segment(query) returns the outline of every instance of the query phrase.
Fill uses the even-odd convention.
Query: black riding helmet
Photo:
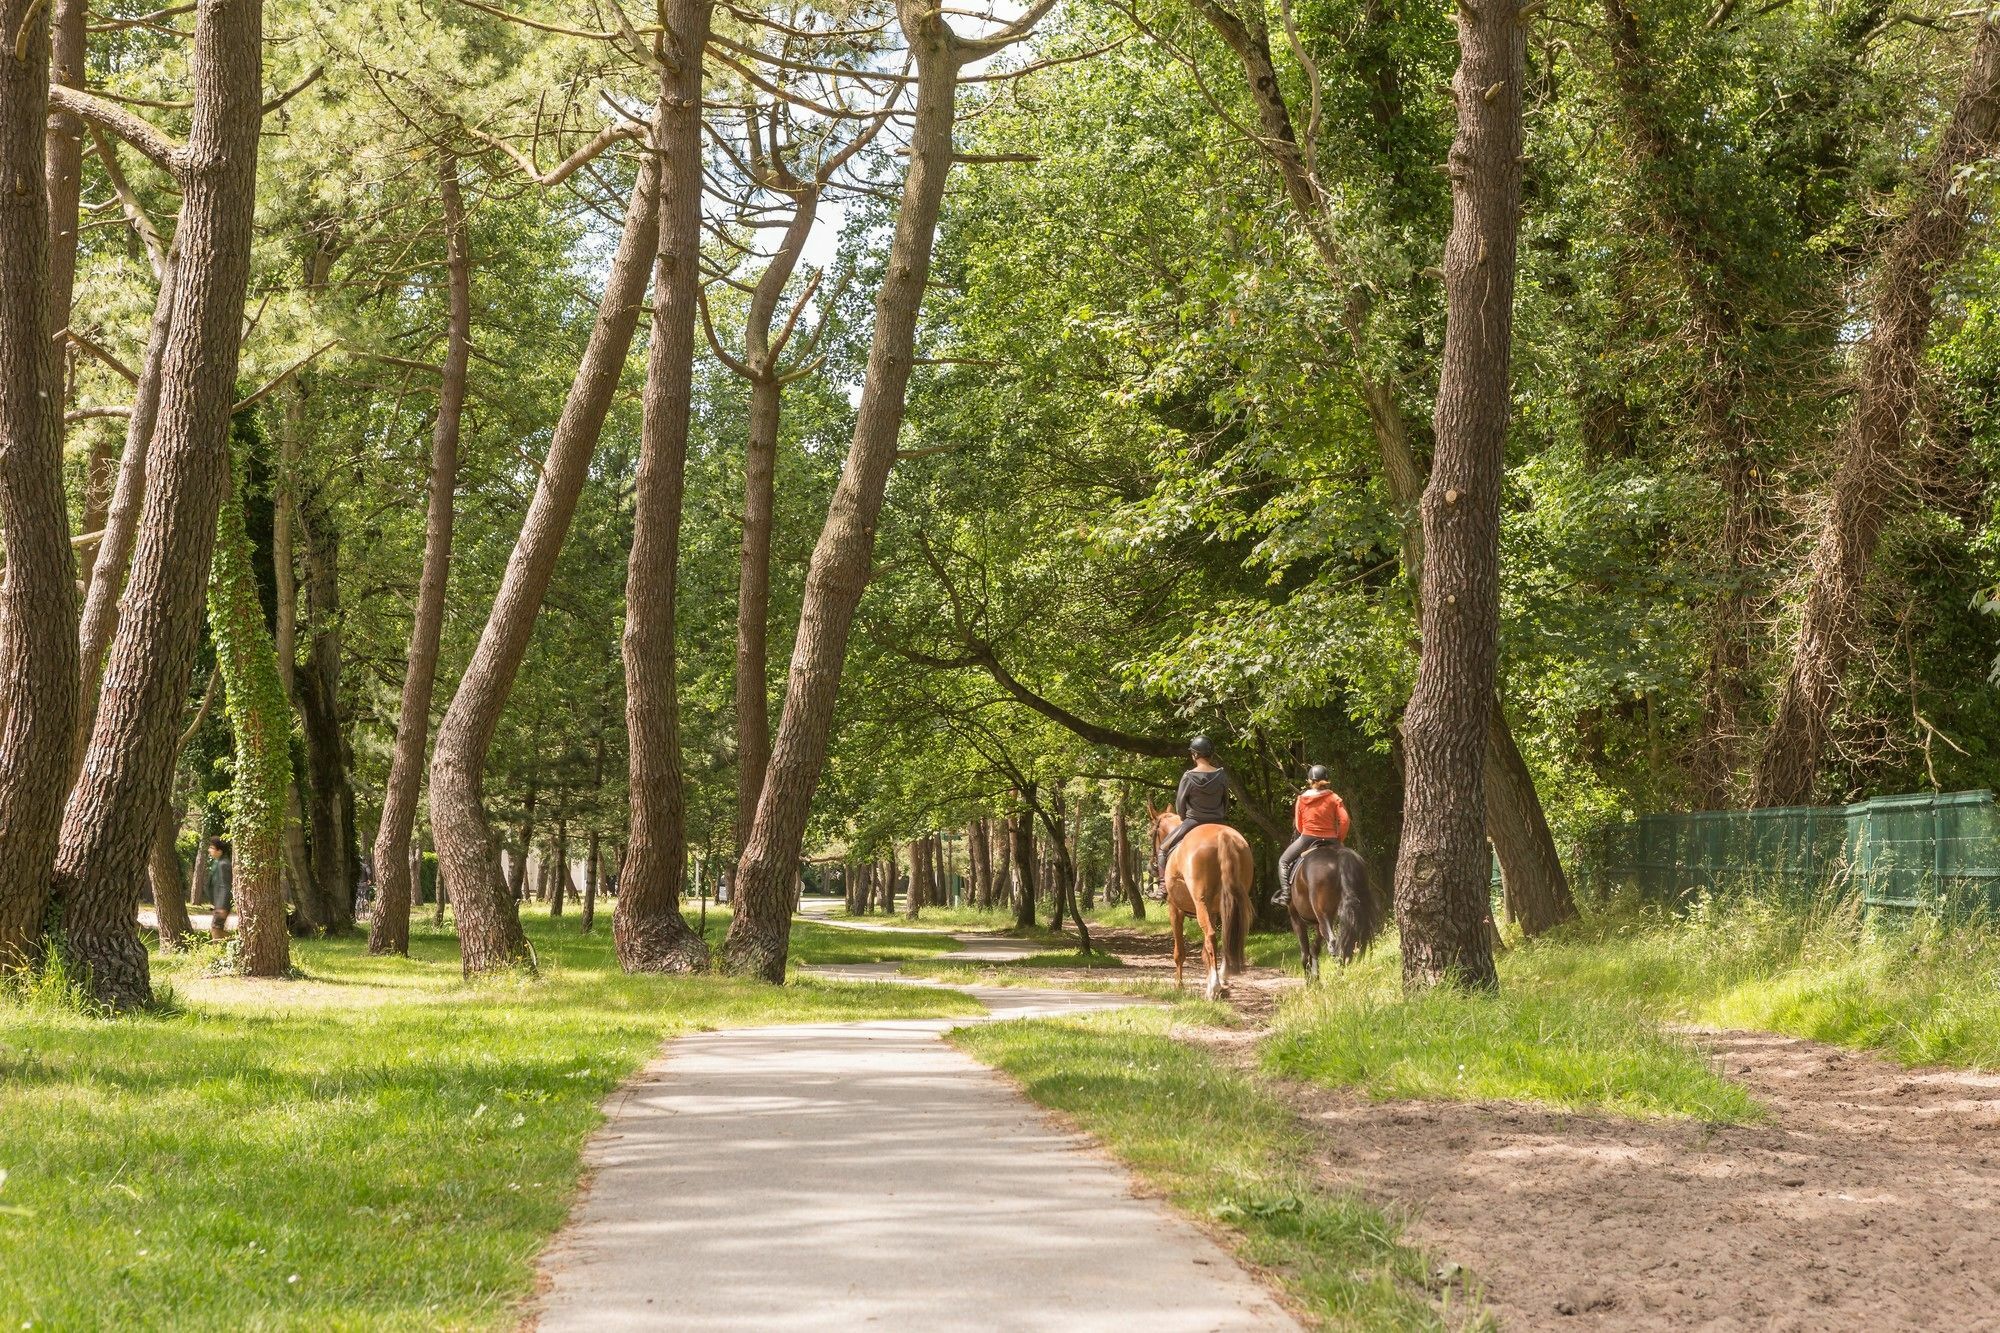
[[[1189,751],[1194,755],[1204,758],[1212,759],[1215,754],[1214,744],[1204,735],[1197,735],[1189,742]]]
[[[1307,773],[1307,781],[1316,782],[1329,780],[1330,776],[1329,772],[1325,765],[1315,764],[1310,767]]]

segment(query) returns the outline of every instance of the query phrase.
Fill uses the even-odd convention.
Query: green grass
[[[2000,927],[1986,921],[1866,919],[1851,898],[1805,907],[1752,898],[1701,902],[1679,915],[1620,905],[1502,956],[1500,997],[1426,996],[1404,1002],[1396,985],[1393,947],[1285,1004],[1264,1058],[1273,1072],[1395,1096],[1522,1099],[1578,1109],[1736,1121],[1757,1115],[1748,1095],[1716,1074],[1689,1026],[1765,1030],[1882,1054],[1907,1064],[2000,1068]]]
[[[1851,898],[1807,909],[1754,900],[1703,903],[1678,917],[1630,908],[1598,914],[1557,939],[1513,951],[1502,974],[1506,982],[1556,993],[1591,995],[1634,1005],[1665,1022],[1718,1027],[1762,1029],[1885,1054],[1905,1063],[2000,1068],[2000,924],[1978,919],[1953,924],[1923,916],[1901,925],[1892,919],[1865,920]]]
[[[1667,1030],[1634,1003],[1548,990],[1517,975],[1506,976],[1500,994],[1485,997],[1442,990],[1404,998],[1393,958],[1379,957],[1339,973],[1329,969],[1321,983],[1285,999],[1273,1033],[1260,1050],[1264,1069],[1286,1077],[1359,1089],[1374,1097],[1528,1101],[1572,1110],[1736,1123],[1758,1119],[1762,1110],[1745,1089],[1721,1076],[1693,1038]]]
[[[1170,1035],[1174,1017],[1161,1009],[1137,1009],[1066,1020],[1028,1020],[956,1029],[948,1040],[1015,1078],[1035,1101],[1071,1117],[1179,1208],[1226,1227],[1229,1240],[1246,1260],[1278,1275],[1297,1303],[1328,1325],[1357,1329],[1423,1329],[1462,1325],[1476,1318],[1472,1303],[1456,1289],[1429,1290],[1425,1255],[1402,1241],[1395,1222],[1357,1197],[1325,1188],[1310,1169],[1309,1144],[1284,1105],[1254,1082]]]
[[[202,976],[202,957],[154,961],[175,1000],[165,1012],[115,1019],[89,1017],[52,995],[0,997],[0,1311],[5,1327],[124,1328],[513,1329],[532,1286],[534,1256],[564,1217],[578,1178],[580,1149],[607,1094],[673,1034],[722,1026],[978,1012],[969,998],[934,989],[798,981],[781,988],[719,978],[624,977],[612,962],[608,921],[591,937],[537,915],[527,922],[543,975],[463,984],[451,936],[418,926],[410,961],[368,958],[361,940],[295,943],[301,981],[262,982]]]
[[[1065,931],[1053,932],[1041,926],[1019,931],[1014,929],[1014,913],[1011,906],[982,909],[972,906],[927,906],[920,909],[915,924],[928,928],[1001,932],[1026,937],[1073,938],[1074,928],[1067,917]],[[1133,920],[1128,905],[1100,903],[1085,913],[1085,919],[1092,927],[1120,928],[1163,933],[1167,927],[1164,905],[1148,902],[1146,920]],[[902,924],[909,921],[900,907],[894,916],[877,913],[858,915],[837,912],[829,919],[863,921],[887,924]],[[1038,918],[1047,910],[1038,906]]]
[[[924,959],[953,952],[964,947],[946,935],[851,930],[795,918],[790,935],[790,959],[793,964],[833,964]]]

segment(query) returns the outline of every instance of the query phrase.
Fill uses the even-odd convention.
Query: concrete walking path
[[[1203,1333],[1300,1327],[1224,1249],[1159,1201],[1136,1197],[1131,1176],[1081,1137],[1060,1129],[1003,1079],[939,1039],[951,1027],[972,1019],[801,1025],[719,1031],[679,1038],[618,1095],[609,1122],[585,1150],[592,1182],[542,1263],[545,1292],[537,1326],[544,1333],[644,1330],[989,1330],[1062,1333]],[[970,985],[994,1018],[1073,1014],[1129,1005],[1126,997]],[[825,975],[881,980],[896,964],[862,964],[818,970]]]

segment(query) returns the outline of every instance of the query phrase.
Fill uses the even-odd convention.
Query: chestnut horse
[[[1202,933],[1206,999],[1227,995],[1229,975],[1246,971],[1245,944],[1252,918],[1251,889],[1254,868],[1251,850],[1241,833],[1226,824],[1215,823],[1195,827],[1175,846],[1166,864],[1164,877],[1172,932],[1176,987],[1181,987],[1185,947],[1182,929],[1185,916],[1194,915]],[[1181,821],[1172,810],[1154,812],[1150,807],[1154,853]]]
[[[1364,858],[1348,847],[1335,843],[1309,849],[1294,866],[1289,904],[1290,920],[1301,949],[1302,966],[1308,980],[1317,979],[1321,952],[1332,949],[1343,966],[1365,951],[1381,925]]]

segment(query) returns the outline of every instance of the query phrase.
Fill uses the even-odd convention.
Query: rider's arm
[[[1177,788],[1174,804],[1174,812],[1183,819],[1187,819],[1187,797],[1194,769],[1187,771],[1181,779]]]

